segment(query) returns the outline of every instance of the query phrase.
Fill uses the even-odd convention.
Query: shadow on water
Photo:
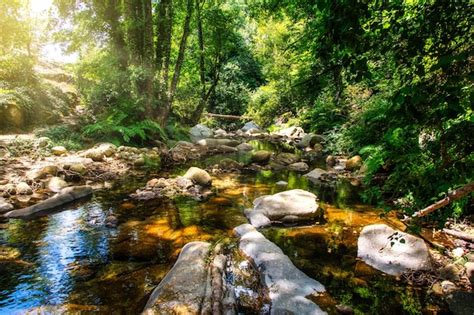
[[[213,177],[214,196],[203,202],[181,197],[170,200],[160,200],[137,202],[128,199],[128,194],[145,183],[146,179],[128,178],[122,182],[118,182],[113,190],[99,192],[87,203],[70,205],[62,211],[29,221],[12,220],[0,226],[0,313],[23,313],[27,312],[64,313],[87,311],[109,313],[136,313],[142,310],[149,294],[170,269],[181,249],[187,242],[198,240],[216,241],[231,235],[233,227],[247,222],[242,210],[252,207],[253,200],[262,195],[298,188],[313,191],[319,198],[327,216],[327,224],[290,228],[269,228],[264,231],[268,238],[277,243],[299,268],[323,283],[338,303],[353,305],[358,313],[389,314],[406,311],[406,303],[421,303],[422,295],[387,278],[356,261],[356,240],[362,226],[377,222],[386,222],[395,226],[401,224],[392,216],[381,217],[379,212],[369,207],[359,205],[358,192],[361,188],[342,181],[329,185],[313,185],[298,173],[285,171],[262,171],[257,173],[223,174]],[[108,215],[115,215],[119,221],[118,228],[107,228],[104,223]],[[288,149],[255,141],[255,148],[275,151]],[[211,165],[223,157],[217,156],[199,162],[195,165]],[[276,182],[284,180],[288,183],[287,187],[277,186]],[[237,159],[247,159],[248,155],[232,155]],[[174,170],[175,175],[182,173],[185,168]]]

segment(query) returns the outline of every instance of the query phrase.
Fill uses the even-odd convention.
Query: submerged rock
[[[183,176],[183,177],[191,180],[195,183],[199,185],[206,186],[210,186],[212,183],[212,179],[208,172],[199,168],[195,167],[192,167],[188,169],[188,170]]]
[[[253,226],[258,227],[266,226],[276,221],[283,222],[295,222],[308,220],[322,217],[323,211],[317,204],[315,195],[309,192],[299,189],[294,189],[271,195],[262,196],[254,200],[253,204],[255,208],[246,210],[246,214]]]
[[[406,233],[395,230],[384,224],[375,224],[364,227],[358,239],[358,257],[371,266],[390,275],[398,276],[407,271],[414,270],[425,270],[431,267],[429,251],[424,241],[421,239]]]
[[[143,314],[149,315],[154,314],[200,314],[207,287],[208,279],[208,273],[207,260],[209,253],[211,244],[206,242],[192,242],[185,245],[180,254],[176,263],[166,276],[153,291],[144,309]]]
[[[64,188],[61,192],[50,198],[32,206],[25,208],[8,212],[5,215],[5,217],[10,218],[23,218],[49,210],[53,209],[60,206],[78,199],[91,195],[93,191],[90,186],[76,186],[74,187],[70,187]]]
[[[271,303],[271,307],[270,314],[327,314],[320,307],[307,297],[319,295],[318,294],[325,291],[324,285],[309,277],[294,266],[289,257],[285,255],[279,247],[267,239],[252,226],[248,224],[244,224],[235,228],[234,232],[240,237],[239,248],[246,256],[252,259],[258,269],[261,273],[261,278],[268,290]]]
[[[257,151],[252,154],[251,159],[252,162],[261,163],[265,163],[269,161],[272,154],[271,152],[263,150],[259,150],[261,151]]]

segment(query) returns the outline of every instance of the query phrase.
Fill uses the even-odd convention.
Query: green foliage
[[[79,150],[83,148],[84,144],[84,140],[81,136],[80,131],[73,127],[68,125],[58,125],[39,131],[36,135],[39,137],[47,137],[51,139],[53,145],[63,146],[69,150]]]

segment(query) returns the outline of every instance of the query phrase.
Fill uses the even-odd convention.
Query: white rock
[[[384,224],[369,225],[364,227],[358,239],[358,258],[360,258],[369,265],[379,270],[391,275],[397,276],[409,270],[424,270],[429,269],[431,265],[429,252],[425,242],[421,239],[406,233],[395,230]]]

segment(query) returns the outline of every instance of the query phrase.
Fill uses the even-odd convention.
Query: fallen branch
[[[448,193],[447,197],[446,197],[431,205],[421,210],[414,213],[411,217],[423,217],[435,211],[436,210],[449,204],[453,201],[460,199],[474,191],[474,182],[472,182],[452,192]]]
[[[245,116],[230,115],[218,114],[210,113],[206,113],[207,116],[212,117],[225,119],[238,120],[242,119],[243,120],[249,120],[252,118]]]
[[[449,229],[444,228],[443,231],[443,232],[447,234],[463,240],[468,241],[474,243],[474,235],[472,235],[468,233],[463,232]]]

